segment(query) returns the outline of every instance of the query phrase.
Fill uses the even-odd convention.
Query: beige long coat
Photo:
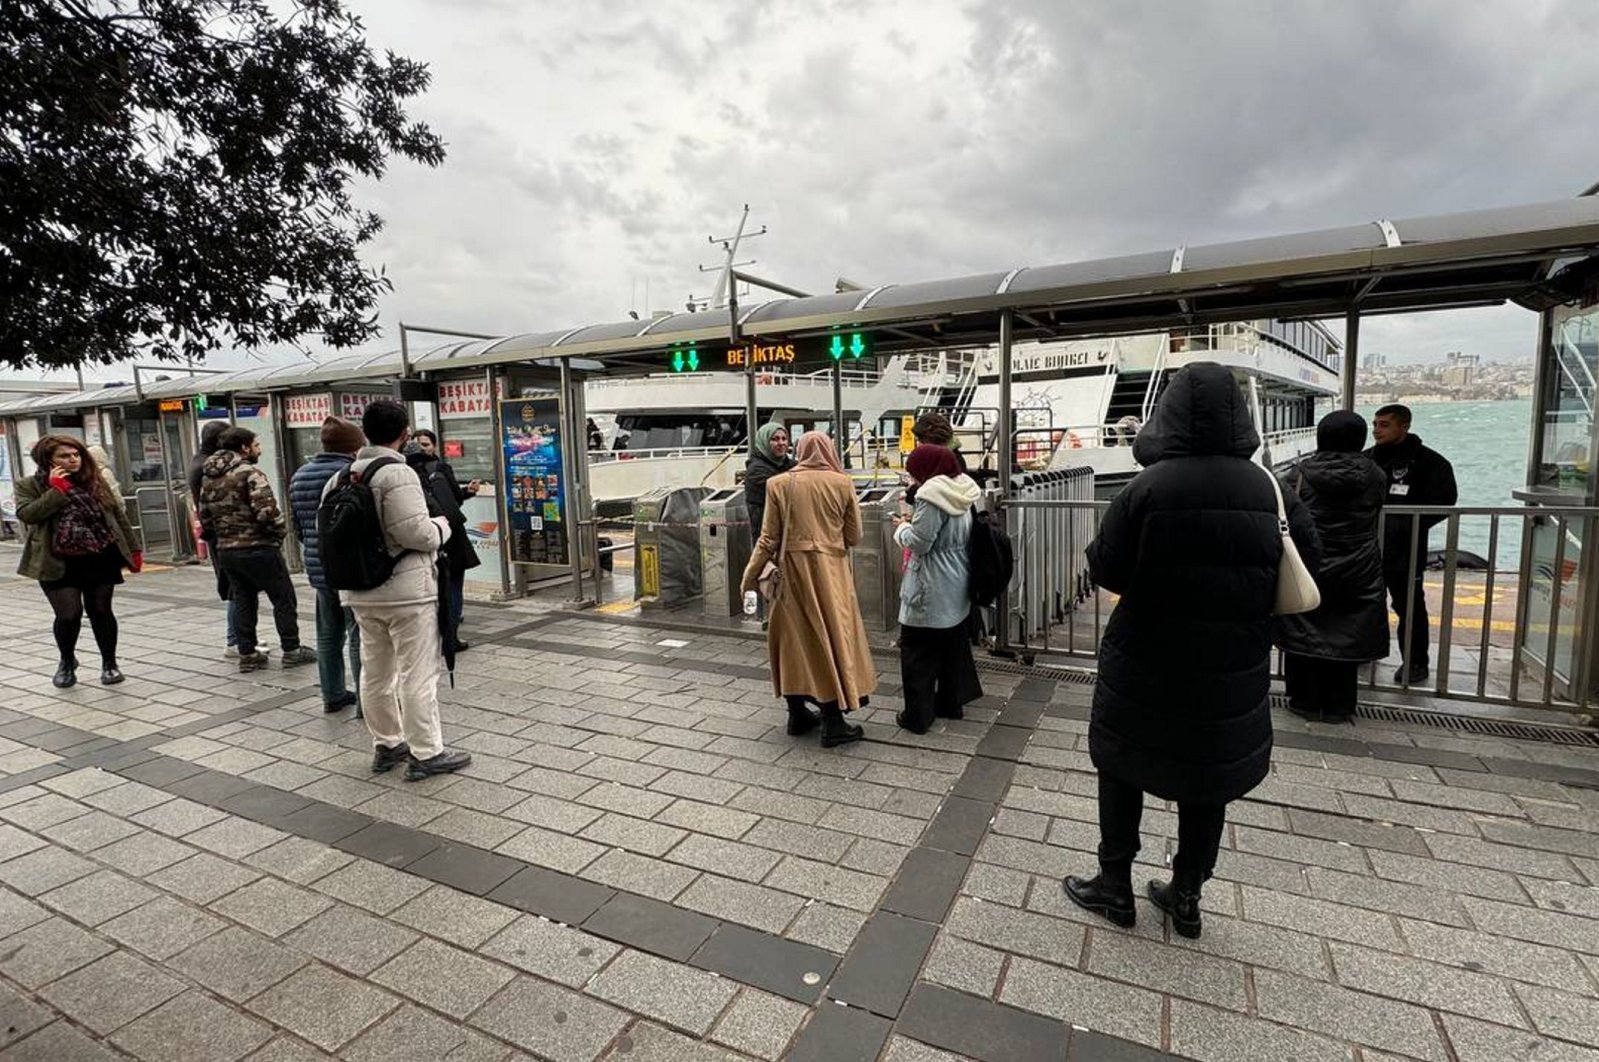
[[[836,702],[845,710],[854,710],[876,687],[877,678],[855,590],[848,550],[861,540],[861,516],[852,483],[847,476],[827,470],[802,468],[770,478],[763,525],[741,585],[751,591],[768,560],[775,560],[783,570],[784,588],[769,616],[768,647],[775,692],[781,696],[806,696],[819,703]]]

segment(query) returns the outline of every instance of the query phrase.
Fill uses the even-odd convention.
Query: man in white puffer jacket
[[[406,761],[406,779],[412,781],[459,770],[471,762],[470,754],[444,748],[439,716],[438,684],[441,668],[441,640],[437,613],[439,594],[436,555],[452,533],[445,517],[431,518],[419,478],[398,453],[411,436],[406,408],[389,399],[372,402],[362,416],[362,428],[370,445],[359,451],[350,472],[361,476],[374,461],[384,460],[369,479],[390,553],[398,558],[390,578],[375,590],[341,591],[341,603],[352,609],[361,634],[360,698],[366,723],[374,742],[373,773],[382,773]]]

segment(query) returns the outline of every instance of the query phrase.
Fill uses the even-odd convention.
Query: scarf
[[[798,468],[806,470],[824,470],[843,474],[844,470],[831,440],[827,434],[819,431],[810,431],[802,435],[797,445]]]
[[[115,539],[101,505],[90,491],[75,483],[67,493],[67,503],[58,514],[52,547],[53,552],[59,557],[77,557],[97,555],[111,547]]]
[[[778,459],[771,446],[771,440],[777,432],[784,430],[784,425],[775,422],[765,424],[758,428],[755,435],[754,442],[756,451],[770,460],[774,465],[781,466],[782,462]]]

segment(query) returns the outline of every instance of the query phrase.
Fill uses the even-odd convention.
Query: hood
[[[1225,455],[1249,458],[1258,448],[1261,441],[1251,419],[1245,395],[1229,369],[1214,362],[1195,362],[1174,374],[1147,423],[1139,433],[1134,445],[1134,458],[1145,467],[1172,456]]]
[[[936,476],[918,486],[916,494],[917,500],[925,500],[952,516],[959,515],[971,509],[981,497],[981,487],[967,475],[963,474],[954,477]]]
[[[1306,482],[1319,496],[1331,501],[1335,501],[1357,497],[1371,486],[1372,462],[1361,453],[1318,452],[1304,457],[1295,468],[1287,474],[1287,483],[1292,488],[1295,484],[1302,473]]]
[[[207,477],[220,477],[225,475],[243,462],[242,454],[229,450],[220,450],[205,459],[202,468],[203,475]]]

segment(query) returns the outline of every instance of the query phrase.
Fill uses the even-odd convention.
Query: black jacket
[[[1382,470],[1362,454],[1318,452],[1304,458],[1283,479],[1284,490],[1295,492],[1311,511],[1321,545],[1321,565],[1317,580],[1323,604],[1312,613],[1277,617],[1277,644],[1286,651],[1327,660],[1366,662],[1386,657],[1389,646],[1386,591],[1377,533],[1388,484]]]
[[[785,457],[781,463],[775,462],[758,450],[748,458],[744,482],[745,499],[749,514],[753,538],[758,539],[760,535],[767,495],[767,486],[769,478],[795,468],[795,460],[791,455]]]
[[[1398,443],[1371,447],[1366,453],[1385,473],[1388,485],[1387,504],[1393,506],[1450,506],[1457,503],[1458,493],[1452,464],[1439,453],[1425,446],[1418,435],[1408,434]],[[1412,528],[1417,519],[1414,515],[1390,514],[1384,520],[1383,554],[1388,567],[1405,566],[1408,562]],[[1441,521],[1443,517],[1431,516],[1420,519],[1421,529],[1417,552],[1423,556],[1427,551],[1427,531]]]
[[[1260,444],[1243,394],[1227,367],[1197,362],[1176,373],[1135,444],[1135,456],[1144,469],[1113,501],[1087,554],[1091,575],[1100,586],[1122,595],[1102,637],[1090,732],[1090,753],[1098,770],[1165,799],[1215,805],[1241,797],[1268,773],[1273,736],[1268,703],[1273,602],[1282,547],[1270,474],[1249,460]],[[1290,494],[1285,497],[1292,537],[1313,573],[1319,564],[1316,534],[1308,510]]]
[[[406,461],[417,473],[426,494],[430,516],[444,516],[450,524],[451,534],[443,549],[452,571],[458,575],[481,564],[466,532],[466,519],[461,506],[469,494],[460,486],[451,466],[440,459],[417,452],[406,454]]]

